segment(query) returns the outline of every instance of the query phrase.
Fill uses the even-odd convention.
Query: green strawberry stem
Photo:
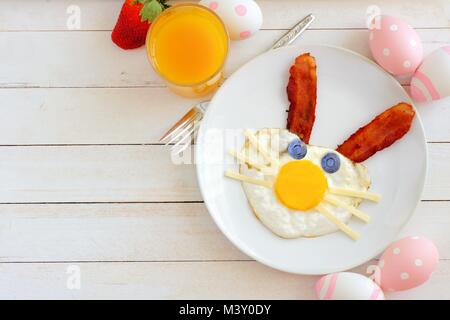
[[[166,3],[168,1],[166,0],[136,0],[136,2],[143,4],[143,6],[140,12],[141,20],[142,21],[147,21],[150,23],[154,21],[154,20],[161,12],[170,7],[170,5]]]

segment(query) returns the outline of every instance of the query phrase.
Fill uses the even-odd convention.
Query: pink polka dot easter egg
[[[246,39],[256,33],[261,28],[263,20],[263,16],[260,8],[254,0],[201,0],[200,4],[209,8],[217,13],[223,21],[227,29],[231,39],[236,40],[241,40]]]
[[[417,68],[421,62],[423,57],[423,50],[422,43],[416,31],[410,27],[407,23],[398,18],[386,15],[382,15],[374,18],[371,27],[369,38],[369,44],[372,55],[376,62],[387,71],[394,75],[398,75],[412,74]]]
[[[359,274],[347,272],[341,272],[327,275],[320,278],[316,284],[316,294],[319,300],[384,300],[385,298],[383,293],[379,286],[370,279]]]
[[[443,47],[436,50],[426,57],[416,72],[411,80],[411,96],[417,101],[421,102],[441,99],[450,96],[450,45]]]
[[[439,259],[438,251],[432,241],[422,236],[416,236],[414,237],[407,237],[395,242],[388,247],[379,260],[380,275],[379,279],[381,288],[387,291],[400,291],[410,289],[418,286],[427,281],[432,273],[437,267]]]

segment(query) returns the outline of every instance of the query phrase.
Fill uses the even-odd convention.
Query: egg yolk
[[[321,202],[328,187],[327,179],[321,168],[308,160],[300,160],[298,161],[292,161],[287,163],[281,167],[277,176],[274,186],[275,192],[281,202],[287,207],[291,209],[305,211],[313,208]]]

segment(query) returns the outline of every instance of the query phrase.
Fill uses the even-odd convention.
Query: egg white
[[[336,226],[316,210],[302,211],[289,209],[279,201],[273,189],[244,182],[243,187],[247,198],[255,214],[264,225],[274,233],[283,238],[314,237],[331,233],[339,230]],[[341,164],[337,172],[330,174],[324,171],[329,187],[336,187],[362,191],[367,191],[371,184],[367,169],[364,165],[353,162],[334,150],[322,147],[308,145],[305,160],[309,160],[321,168],[321,159],[327,152],[334,152],[339,156]],[[290,142],[299,137],[285,129],[263,129],[256,132],[257,139],[275,154],[279,154],[280,167],[290,161],[297,161],[288,154],[287,149]],[[247,164],[240,164],[240,173],[259,179],[273,181],[274,177],[265,174]],[[347,223],[352,214],[343,209],[322,202],[340,221]],[[241,151],[248,155],[254,161],[261,163],[266,163],[265,159],[246,141]],[[357,208],[362,200],[359,199],[341,196],[332,196],[353,207]]]

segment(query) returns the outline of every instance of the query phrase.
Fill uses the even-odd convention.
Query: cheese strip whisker
[[[316,205],[316,210],[319,212],[329,220],[335,224],[338,228],[351,238],[351,239],[356,240],[359,238],[359,234],[337,218],[335,217],[331,211],[321,204],[320,203],[317,207]]]
[[[352,197],[359,198],[372,201],[375,202],[379,202],[381,198],[382,197],[378,194],[365,191],[360,191],[342,188],[331,187],[328,189],[329,193],[336,195]]]
[[[268,188],[272,188],[272,182],[255,178],[240,174],[241,173],[233,172],[228,170],[226,171],[225,172],[225,176],[229,178],[230,178],[244,182],[253,184],[266,187]]]
[[[257,138],[254,133],[247,129],[244,133],[245,135],[249,140],[251,144],[255,147],[257,151],[259,151],[266,160],[267,161],[272,165],[276,167],[278,167],[279,163],[279,161],[273,156],[271,152],[264,147]]]
[[[259,170],[265,174],[268,175],[275,175],[275,173],[269,167],[264,164],[259,163],[252,161],[249,157],[242,153],[240,153],[234,150],[228,150],[229,154],[234,157],[238,160],[251,166]]]
[[[326,195],[324,199],[324,201],[336,207],[339,207],[345,209],[356,217],[369,224],[370,218],[371,217],[367,214],[358,209],[339,200]]]

